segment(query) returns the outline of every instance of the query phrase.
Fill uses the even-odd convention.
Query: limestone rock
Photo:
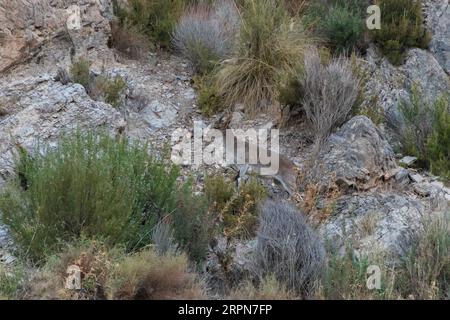
[[[393,151],[389,145],[381,136],[380,132],[370,120],[364,116],[356,116],[345,124],[335,133],[330,136],[321,149],[317,160],[312,171],[312,182],[318,183],[321,188],[329,186],[335,183],[344,190],[350,189],[359,190],[365,190],[375,186],[378,181],[396,167]]]
[[[357,242],[356,248],[362,253],[373,253],[377,250],[388,253],[394,257],[400,257],[404,252],[402,246],[408,234],[418,227],[420,220],[423,216],[425,211],[424,205],[420,202],[406,196],[386,193],[370,193],[365,194],[346,196],[339,199],[336,204],[336,208],[332,216],[321,228],[321,232],[324,237],[330,239],[333,243],[343,246],[345,241],[350,237]]]

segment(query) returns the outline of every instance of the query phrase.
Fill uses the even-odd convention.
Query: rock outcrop
[[[358,116],[353,118],[345,124],[335,133],[330,136],[322,147],[311,173],[311,182],[316,183],[320,186],[320,189],[327,188],[335,183],[343,190],[367,190],[374,186],[381,180],[392,170],[396,168],[394,154],[388,143],[381,137],[381,133],[372,122],[371,120],[364,116]]]
[[[109,22],[112,17],[112,6],[109,0],[25,0],[9,1],[0,1],[0,73],[28,60],[39,53],[44,46],[53,44],[59,39],[71,43],[72,55],[80,55],[95,54],[103,59],[108,55],[107,44],[110,33],[110,26]]]
[[[450,4],[449,0],[425,0],[425,11],[427,24],[428,28],[432,34],[432,39],[430,45],[430,50],[436,58],[439,63],[449,76],[450,74]]]
[[[91,100],[82,86],[78,84],[63,85],[55,81],[48,73],[38,76],[28,76],[9,83],[0,82],[2,87],[0,98],[4,101],[14,101],[15,112],[0,120],[0,184],[13,173],[15,154],[19,145],[31,151],[37,142],[54,144],[62,133],[75,130],[100,129],[108,130],[113,133],[123,131],[125,124],[123,117],[118,111],[107,104]]]
[[[390,193],[379,193],[375,193],[347,196],[340,198],[336,203],[336,208],[332,216],[321,228],[321,232],[324,237],[332,241],[333,244],[343,247],[347,244],[350,239],[355,245],[355,249],[362,254],[371,254],[383,252],[388,254],[395,258],[404,254],[403,250],[407,249],[408,238],[418,226],[425,213],[425,207],[421,202],[404,196]]]

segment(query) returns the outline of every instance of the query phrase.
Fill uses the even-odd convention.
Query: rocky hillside
[[[18,178],[17,160],[22,151],[34,155],[37,146],[57,146],[63,134],[82,132],[106,132],[111,136],[124,136],[130,141],[148,141],[154,146],[153,153],[162,154],[165,147],[174,143],[171,138],[176,128],[193,132],[194,122],[200,121],[204,128],[276,128],[280,129],[280,151],[282,159],[280,172],[272,177],[257,176],[249,166],[202,165],[198,167],[182,166],[178,181],[184,181],[193,176],[193,194],[203,194],[210,175],[217,175],[229,178],[233,186],[241,186],[254,179],[265,188],[268,198],[277,203],[286,203],[304,213],[310,229],[323,245],[331,242],[343,258],[351,241],[351,257],[384,257],[385,267],[399,264],[408,253],[423,225],[424,219],[436,217],[448,221],[450,196],[448,181],[429,169],[419,166],[420,155],[404,152],[392,123],[402,123],[401,103],[413,97],[416,87],[420,88],[423,104],[432,104],[439,95],[450,93],[450,4],[448,0],[423,0],[424,26],[431,36],[428,49],[408,48],[405,62],[395,67],[372,42],[359,59],[366,80],[361,82],[361,90],[364,94],[363,107],[376,103],[387,120],[377,121],[366,114],[354,114],[329,134],[318,149],[310,129],[302,116],[284,121],[281,113],[264,110],[249,115],[240,103],[207,118],[199,105],[198,75],[186,57],[163,47],[151,46],[143,59],[132,59],[112,45],[112,29],[118,15],[111,0],[0,0],[0,188],[9,189],[11,180]],[[247,278],[260,279],[261,274],[255,275],[253,257],[261,254],[263,243],[261,235],[265,220],[260,220],[260,229],[250,237],[230,236],[230,232],[219,232],[208,245],[206,258],[194,267],[189,261],[189,272],[201,273],[205,278],[207,290],[203,297],[216,298],[231,294],[239,298],[247,292],[239,287]],[[48,287],[44,294],[32,286],[43,278],[40,267],[17,258],[20,247],[16,231],[0,211],[0,290],[2,267],[14,274],[19,265],[28,276],[20,284],[20,298],[53,298]],[[72,80],[74,65],[82,60],[89,61],[90,78],[123,79],[125,87],[114,101],[104,97],[97,98],[94,90]],[[224,230],[228,230],[225,210],[214,221],[225,221]],[[312,295],[313,287],[301,288],[302,297]],[[315,254],[327,256],[324,261],[330,261],[331,255],[318,250]],[[347,296],[326,296],[327,290],[320,297],[359,298]],[[227,206],[240,206],[231,199]],[[120,5],[126,7],[126,1],[119,1]],[[75,298],[72,294],[60,298]],[[282,284],[282,277],[275,279]],[[179,248],[185,249],[179,240]],[[304,283],[311,280],[295,280]]]

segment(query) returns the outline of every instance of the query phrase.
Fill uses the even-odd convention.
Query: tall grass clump
[[[406,55],[407,49],[415,47],[426,49],[430,41],[430,36],[425,27],[421,0],[377,0],[375,3],[380,6],[382,14],[381,22],[382,28],[379,30],[373,30],[370,32],[373,40],[380,48],[383,53],[392,64],[399,65],[403,63]]]
[[[315,233],[307,224],[304,216],[292,207],[284,203],[277,203],[272,201],[268,201],[261,207],[260,218],[260,224],[257,235],[256,262],[256,269],[261,280],[266,276],[273,275],[279,283],[284,285],[287,290],[291,290],[296,292],[301,296],[306,298],[311,297],[316,293],[322,274],[325,262],[325,252],[323,246]]]
[[[11,181],[0,197],[0,205],[1,219],[8,227],[20,251],[32,260],[38,262],[48,253],[56,252],[61,242],[69,242],[82,236],[89,238],[100,238],[110,245],[123,244],[130,250],[141,247],[151,242],[151,230],[157,221],[175,208],[178,172],[178,168],[164,159],[149,155],[149,149],[144,145],[131,143],[124,137],[111,138],[106,134],[83,133],[77,132],[71,136],[66,135],[55,148],[40,146],[32,156],[22,150],[20,159],[17,166],[17,178]]]
[[[172,36],[172,42],[177,52],[189,60],[197,73],[208,73],[221,60],[229,56],[234,47],[239,29],[240,21],[238,10],[233,0],[221,0],[210,6],[201,4],[189,7],[185,12],[178,23]]]
[[[242,15],[243,19],[240,30],[237,49],[232,58],[224,62],[217,76],[217,81],[219,92],[223,98],[225,106],[232,107],[237,103],[244,103],[248,112],[252,113],[270,106],[276,101],[277,91],[277,78],[297,63],[307,42],[307,38],[298,22],[290,18],[283,4],[274,0],[249,0],[244,3]]]

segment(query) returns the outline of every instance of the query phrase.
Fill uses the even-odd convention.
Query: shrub
[[[87,90],[89,90],[90,82],[91,79],[90,74],[90,67],[91,63],[88,60],[81,58],[80,59],[72,63],[70,67],[70,76],[72,81],[76,83],[80,84]]]
[[[359,93],[359,81],[353,74],[352,68],[349,60],[344,57],[333,59],[330,64],[326,65],[323,64],[317,51],[313,50],[307,53],[305,57],[304,75],[300,75],[299,81],[300,85],[299,91],[303,93],[302,105],[308,120],[313,128],[316,141],[321,141],[327,137],[333,129],[341,125],[347,120],[358,97]]]
[[[207,76],[201,77],[195,77],[194,85],[198,92],[198,105],[203,115],[210,117],[215,114],[219,112],[223,111],[224,107],[221,97],[216,84],[211,77]]]
[[[164,48],[168,48],[170,44],[171,35],[178,20],[183,12],[185,4],[185,0],[127,0],[128,5],[125,9],[116,4],[115,7],[115,13],[119,18],[121,25],[125,25],[130,27],[134,30],[149,37],[150,41],[158,44]]]
[[[264,278],[258,286],[256,286],[250,282],[248,282],[243,286],[232,292],[229,296],[230,299],[235,300],[293,300],[297,299],[296,295],[291,291],[287,290],[284,286],[279,283],[274,276],[269,276]]]
[[[444,96],[437,100],[434,105],[434,112],[433,129],[430,136],[427,141],[426,147],[427,153],[426,153],[429,157],[431,172],[441,176],[450,181],[450,97],[446,97]]]
[[[416,87],[413,87],[411,96],[409,101],[403,100],[399,103],[400,121],[394,121],[391,120],[389,124],[397,135],[402,145],[403,153],[418,157],[418,165],[424,168],[430,168],[434,174],[442,175],[448,178],[448,151],[450,143],[449,138],[449,132],[450,124],[449,115],[450,101],[448,97],[442,96],[431,103],[422,99],[420,90]]]
[[[32,157],[23,152],[17,167],[18,177],[10,182],[6,190],[0,197],[0,207],[3,222],[9,226],[12,235],[20,250],[34,261],[44,258],[45,254],[55,252],[59,246],[59,241],[68,241],[81,236],[102,238],[109,244],[125,243],[130,250],[141,247],[151,242],[151,230],[156,222],[175,208],[177,186],[178,168],[162,158],[148,155],[148,147],[137,143],[131,145],[125,137],[111,138],[105,134],[82,133],[76,132],[72,137],[64,136],[56,148],[44,147]]]
[[[186,184],[179,196],[177,204],[177,209],[172,212],[171,218],[174,231],[174,236],[182,248],[186,249],[191,259],[195,262],[201,262],[206,256],[208,247],[211,242],[213,237],[215,218],[212,212],[208,211],[208,204],[205,198],[200,195],[195,195],[190,185]]]
[[[393,278],[392,274],[387,275],[385,262],[378,258],[363,256],[358,257],[351,246],[347,245],[342,253],[340,248],[335,248],[330,244],[328,252],[328,260],[322,283],[321,292],[325,299],[337,300],[366,299],[370,300],[375,299],[388,299],[394,297],[391,286],[394,285],[386,280]],[[381,283],[382,287],[378,290],[369,290],[367,287],[367,270],[370,265],[375,265],[380,266],[382,273]]]
[[[325,260],[325,254],[324,249],[319,239],[307,224],[303,215],[299,213],[296,209],[284,203],[277,203],[272,201],[268,201],[261,207],[260,220],[260,224],[257,235],[256,261],[257,269],[260,278],[272,274],[275,276],[279,283],[285,285],[288,290],[292,290],[304,297],[311,297],[317,289],[318,282],[321,277]]]
[[[89,92],[90,96],[98,100],[103,99],[106,103],[110,104],[117,109],[121,104],[122,97],[127,87],[127,83],[121,76],[117,75],[111,79],[104,75],[100,75],[93,80]]]
[[[108,283],[110,290],[109,296],[113,299],[130,300],[149,300],[157,299],[161,300],[174,299],[198,299],[204,296],[203,290],[196,276],[188,271],[188,263],[187,258],[183,255],[167,255],[159,256],[152,249],[148,249],[141,252],[125,258],[114,268],[113,273]]]
[[[405,58],[407,48],[417,47],[425,49],[429,46],[430,37],[425,27],[422,11],[422,2],[419,0],[377,0],[375,4],[379,5],[382,13],[382,28],[379,30],[371,30],[372,40],[380,47],[383,53],[393,65],[398,65],[402,64]]]
[[[428,217],[423,220],[420,228],[409,241],[410,248],[407,253],[400,267],[399,274],[396,284],[399,291],[404,297],[411,296],[416,299],[450,299],[450,288],[449,284],[450,276],[450,215],[447,213],[441,216]]]
[[[126,24],[121,24],[119,21],[115,20],[111,23],[111,31],[110,46],[115,48],[115,49],[129,58],[137,60],[141,59],[145,57],[145,53],[149,50],[148,39],[143,35]]]
[[[311,23],[316,35],[324,39],[327,45],[335,52],[340,54],[345,53],[349,53],[355,50],[361,50],[365,49],[365,45],[364,41],[366,28],[365,23],[365,11],[367,2],[363,0],[335,0],[327,4],[320,3],[315,3],[308,8],[305,19]]]
[[[59,253],[49,256],[44,266],[40,269],[28,280],[26,293],[24,299],[37,299],[78,300],[93,300],[106,299],[107,289],[106,283],[110,276],[112,267],[124,255],[123,250],[114,248],[113,250],[101,242],[82,238],[73,243],[63,244]],[[80,270],[81,290],[76,290],[69,289],[65,286],[68,275],[67,271],[70,266],[77,266]]]
[[[17,299],[23,284],[24,275],[24,271],[22,267],[17,265],[13,266],[12,270],[8,270],[0,264],[0,300]]]
[[[179,53],[190,61],[197,73],[206,73],[212,70],[219,60],[226,58],[231,52],[234,46],[240,22],[236,6],[232,0],[220,0],[211,7],[203,5],[193,6],[186,11],[174,31],[172,38],[172,42],[175,48]]]
[[[232,107],[237,103],[244,103],[248,112],[253,113],[270,106],[276,101],[277,91],[277,83],[279,75],[291,69],[300,58],[307,41],[300,24],[290,19],[282,3],[272,0],[252,0],[245,2],[238,43],[239,47],[233,57],[223,63],[222,67],[218,72],[216,79],[220,94],[224,101],[225,106]]]

